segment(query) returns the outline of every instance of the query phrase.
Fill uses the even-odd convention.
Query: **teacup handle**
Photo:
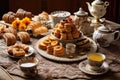
[[[118,40],[120,37],[120,31],[115,31],[114,34],[114,40]]]

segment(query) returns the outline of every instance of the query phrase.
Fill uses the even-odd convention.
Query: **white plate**
[[[100,70],[98,71],[91,70],[90,65],[87,64],[87,60],[80,62],[79,67],[79,69],[83,72],[87,74],[94,75],[101,75],[106,73],[109,69],[109,64],[108,66],[107,62],[104,62],[101,69],[100,67]]]
[[[38,45],[39,42],[45,40],[47,37],[48,39],[49,34],[48,36],[46,36],[40,39],[36,44],[36,49],[41,56],[42,54],[42,56],[51,60],[63,62],[71,62],[78,61],[82,60],[86,58],[86,55],[79,55],[73,58],[62,57],[58,57],[53,55],[48,54],[47,52],[39,48]],[[96,52],[97,48],[97,44],[91,39],[89,37],[89,39],[91,42],[91,47],[90,52]]]
[[[15,56],[11,55],[8,53],[9,56],[13,58],[21,58],[25,56],[26,57],[30,56],[34,53],[34,49],[30,46],[29,45],[28,55],[27,52],[24,56],[20,57]]]

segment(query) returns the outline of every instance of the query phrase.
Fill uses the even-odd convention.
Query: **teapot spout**
[[[86,2],[86,3],[88,6],[89,12],[91,8],[92,7],[89,2]]]

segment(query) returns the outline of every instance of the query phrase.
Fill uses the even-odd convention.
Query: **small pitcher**
[[[110,44],[112,42],[119,39],[120,37],[120,31],[117,31],[111,30],[108,26],[102,25],[96,29],[93,34],[93,40],[95,40],[100,46],[104,47],[108,47]]]

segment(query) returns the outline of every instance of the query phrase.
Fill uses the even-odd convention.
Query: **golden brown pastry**
[[[60,40],[67,40],[67,34],[65,33],[61,33]]]
[[[44,11],[38,15],[40,19],[47,21],[49,20],[49,14],[46,12]]]
[[[2,20],[3,20],[7,23],[12,23],[16,18],[16,14],[12,12],[9,12],[7,13],[2,16]]]
[[[29,43],[30,41],[30,35],[26,32],[18,32],[18,37],[22,43]]]
[[[49,40],[54,41],[55,39],[53,36],[49,36],[48,38]]]
[[[51,44],[51,40],[47,39],[46,38],[43,42],[44,44],[48,46],[49,45]]]
[[[12,33],[16,36],[17,36],[17,32],[16,29],[15,29],[11,27],[6,27],[4,30],[5,33]]]
[[[42,26],[38,28],[37,27],[34,31],[33,29],[33,35],[37,37],[38,36],[40,36],[49,31],[48,30],[46,27]]]
[[[54,49],[53,54],[54,56],[63,57],[64,55],[64,48],[63,47],[58,45],[59,46],[55,46]]]
[[[24,56],[25,55],[25,51],[21,48],[13,48],[13,56],[20,57],[20,56]]]
[[[46,50],[47,49],[47,45],[42,42],[39,42],[38,45],[39,48],[43,50]]]
[[[47,53],[49,54],[53,54],[53,46],[49,45],[48,47],[47,45]]]
[[[66,32],[71,32],[72,31],[71,24],[69,23],[65,23],[64,26],[66,30]]]
[[[7,49],[9,54],[16,56],[22,56],[26,54],[24,53],[27,53],[29,49],[29,46],[28,46],[24,44],[14,44],[16,45],[9,46],[8,49]]]
[[[25,9],[18,9],[16,13],[16,16],[20,19],[22,19],[26,17],[31,18],[32,17],[32,13],[24,10]]]
[[[3,37],[7,45],[7,46],[14,45],[16,42],[16,38],[14,34],[10,33],[4,33]]]
[[[51,47],[52,45],[53,47],[58,45],[60,43],[57,41],[52,41],[51,43]]]

